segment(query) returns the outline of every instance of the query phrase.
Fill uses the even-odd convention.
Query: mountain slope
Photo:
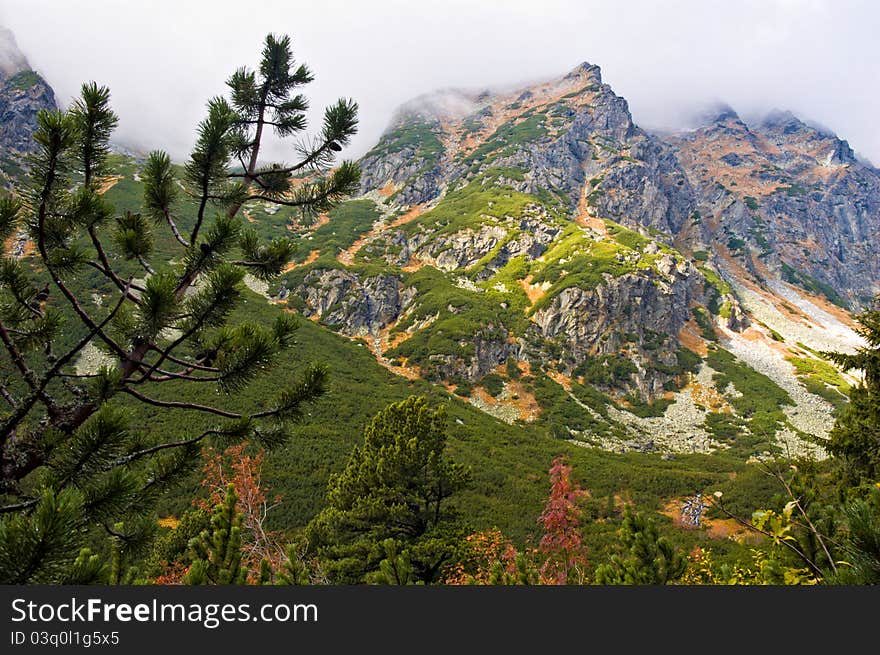
[[[402,107],[377,145],[363,159],[362,198],[311,226],[288,224],[308,244],[282,286],[286,302],[307,316],[353,338],[365,339],[382,365],[402,375],[432,380],[507,421],[549,421],[557,434],[612,449],[713,450],[730,447],[747,455],[776,447],[812,450],[804,438],[825,433],[850,381],[814,353],[821,349],[848,349],[858,343],[850,315],[827,301],[855,308],[877,291],[876,259],[867,258],[867,240],[878,231],[877,170],[854,159],[847,144],[787,116],[775,115],[751,129],[730,111],[721,112],[699,130],[673,136],[649,134],[633,123],[626,101],[601,80],[599,67],[583,64],[561,78],[510,93],[448,91],[417,99]],[[578,412],[559,411],[560,397],[573,402]],[[815,226],[818,211],[833,217]]]
[[[880,263],[872,248],[880,236],[880,171],[856,159],[848,143],[825,131],[809,126],[788,112],[774,112],[755,125],[747,125],[731,109],[725,109],[699,129],[667,139],[676,147],[676,154],[696,195],[697,210],[705,221],[696,232],[700,241],[731,252],[753,275],[784,280],[821,295],[846,309],[866,306],[879,291]]]
[[[742,457],[783,448],[815,452],[807,437],[825,434],[850,379],[816,355],[819,350],[851,347],[858,342],[849,315],[827,299],[846,305],[876,289],[875,261],[866,261],[864,237],[877,231],[874,191],[877,171],[857,161],[846,143],[781,114],[751,128],[725,110],[692,133],[657,136],[634,124],[625,100],[602,82],[599,67],[583,64],[561,78],[510,93],[449,91],[415,100],[402,108],[379,143],[363,159],[362,196],[309,223],[290,211],[249,202],[242,215],[264,236],[293,235],[303,246],[278,286],[250,284],[256,292],[349,338],[362,341],[380,365],[404,378],[426,380],[507,422],[542,426],[555,436],[616,451],[707,452],[725,450]],[[106,193],[118,204],[135,208],[140,186],[137,160],[123,157]],[[815,266],[828,246],[853,267],[830,278]],[[808,261],[796,258],[793,224],[815,232]],[[809,217],[819,209],[836,212],[837,221],[811,228]],[[28,125],[28,116],[18,113],[2,125]],[[799,192],[812,183],[809,199]]]

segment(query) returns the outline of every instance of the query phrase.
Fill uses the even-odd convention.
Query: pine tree
[[[306,558],[304,548],[294,542],[285,546],[285,558],[278,570],[270,574],[269,579],[273,579],[275,584],[293,586],[307,585],[317,583],[321,578],[320,573],[315,571],[315,567],[310,565]],[[262,561],[268,564],[268,560]]]
[[[317,547],[328,560],[328,572],[339,582],[354,583],[362,581],[365,574],[378,568],[379,562],[387,557],[383,544],[388,539],[395,540],[408,549],[416,580],[431,582],[438,580],[443,565],[452,553],[452,540],[441,528],[450,515],[446,501],[465,484],[468,476],[462,466],[446,461],[443,455],[446,443],[446,424],[444,410],[431,408],[424,397],[411,397],[403,401],[389,405],[372,419],[364,434],[364,443],[353,450],[343,471],[331,477],[328,485],[327,506],[311,523],[308,530],[310,543]]]
[[[28,183],[16,196],[0,196],[0,239],[24,231],[35,245],[37,264],[7,256],[0,258],[0,394],[8,409],[0,418],[0,582],[57,582],[67,580],[89,529],[105,532],[121,520],[126,532],[115,536],[131,547],[152,534],[150,512],[160,494],[197,464],[200,445],[213,440],[226,444],[246,439],[267,447],[284,442],[305,405],[325,391],[327,370],[314,364],[262,408],[236,409],[235,397],[292,346],[296,322],[280,312],[272,325],[227,322],[242,298],[244,274],[269,281],[281,272],[293,253],[292,241],[281,238],[264,244],[253,229],[244,228],[238,214],[248,202],[258,201],[297,208],[306,215],[327,210],[357,188],[360,169],[349,161],[330,171],[334,158],[357,130],[357,104],[343,99],[327,109],[319,135],[298,145],[296,164],[261,164],[261,146],[270,129],[283,138],[305,130],[306,99],[295,91],[314,78],[306,66],[294,63],[289,38],[269,36],[257,71],[241,68],[228,80],[231,98],[213,97],[180,179],[166,152],[150,152],[143,167],[143,211],[118,214],[102,195],[102,184],[109,172],[110,137],[117,123],[108,89],[89,82],[69,110],[39,113]],[[166,439],[131,432],[122,400],[180,415],[180,433]],[[77,373],[73,364],[90,343],[100,348],[114,363],[88,374]],[[169,262],[156,257],[154,233],[166,228],[180,250]],[[82,282],[96,275],[115,297],[97,307],[86,299],[92,290]],[[219,405],[194,401],[207,386],[226,396]]]
[[[844,508],[844,515],[847,529],[843,537],[842,550],[849,566],[840,566],[829,582],[852,585],[857,584],[880,584],[880,488],[875,487],[866,499],[857,499],[849,501]]]
[[[367,574],[366,579],[369,583],[383,585],[403,585],[420,584],[415,581],[413,568],[409,551],[401,548],[398,542],[390,538],[383,541],[382,548],[385,558],[379,562],[379,570]]]
[[[614,555],[609,562],[599,566],[596,571],[596,583],[607,585],[664,585],[672,583],[682,577],[687,565],[687,559],[664,537],[660,536],[654,522],[643,515],[634,513],[627,507],[624,513],[622,525],[618,533],[620,541],[626,550],[625,555]]]
[[[845,482],[848,486],[864,482],[870,483],[880,479],[880,296],[874,308],[859,316],[860,327],[858,331],[868,344],[852,354],[830,352],[822,353],[846,370],[861,370],[864,375],[863,382],[850,390],[849,403],[840,410],[833,428],[823,443],[828,452],[840,459],[844,466]]]
[[[241,530],[242,516],[236,507],[236,496],[234,487],[231,483],[227,488],[224,500],[215,507],[212,513],[210,529],[204,531],[190,542],[190,548],[192,560],[191,566],[183,582],[190,585],[203,585],[210,584],[217,585],[244,584],[247,577],[247,570],[242,565]]]

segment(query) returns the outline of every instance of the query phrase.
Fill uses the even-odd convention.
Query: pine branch
[[[129,387],[122,387],[121,392],[128,394],[147,404],[158,407],[173,409],[181,409],[198,411],[217,415],[225,418],[234,419],[238,419],[243,418],[241,414],[226,411],[215,407],[191,403],[175,401],[163,401],[149,397]]]
[[[49,370],[45,373],[32,394],[16,407],[14,412],[4,420],[3,425],[0,429],[0,438],[4,444],[37,401],[48,384],[54,379],[64,366],[68,364],[74,356],[86,346],[114,317],[121,308],[126,298],[123,294],[109,314],[105,317],[101,323],[96,325],[65,354],[59,358]]]
[[[194,445],[199,443],[208,436],[220,436],[227,433],[216,429],[206,430],[206,431],[195,437],[188,439],[164,443],[152,446],[135,452],[116,459],[112,464],[113,467],[131,463],[136,460],[151,454],[164,450],[189,446]]]
[[[35,375],[26,362],[24,357],[11,338],[5,326],[0,321],[0,338],[9,353],[11,358],[23,376],[28,385],[33,390],[35,399],[34,402],[38,399],[44,403],[51,414],[56,413],[58,409],[56,403],[44,392],[45,386],[41,387]],[[4,444],[7,437],[8,431],[4,430],[2,438]]]
[[[197,362],[191,362],[173,356],[167,351],[163,351],[155,345],[151,346],[151,350],[160,354],[164,354],[165,358],[169,361],[182,366],[189,367],[193,370],[197,370],[214,373],[219,372],[219,368],[201,365]],[[204,357],[199,361],[204,361]]]
[[[121,292],[124,287],[122,286],[118,286],[113,274],[108,272],[100,263],[93,261],[88,261],[84,264],[95,269],[107,277],[107,279],[114,283]],[[131,293],[131,289],[142,293],[144,289],[141,285],[131,284],[126,298],[136,304],[140,304],[140,298]]]

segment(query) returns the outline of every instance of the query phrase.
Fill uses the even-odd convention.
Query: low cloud
[[[312,102],[312,124],[319,124],[321,109],[343,95],[359,102],[362,128],[345,155],[356,158],[372,146],[403,103],[438,89],[498,87],[559,76],[583,60],[601,65],[604,80],[628,100],[636,121],[647,128],[666,129],[682,126],[702,107],[724,101],[745,117],[781,108],[828,127],[873,161],[880,162],[880,132],[876,128],[876,108],[880,106],[875,41],[880,23],[880,6],[868,0],[668,0],[590,1],[450,0],[430,4],[399,1],[292,3],[287,0],[265,0],[253,4],[219,1],[117,3],[106,0],[80,0],[62,3],[45,0],[0,0],[0,23],[11,29],[31,64],[51,82],[61,102],[69,102],[81,82],[91,79],[110,86],[121,119],[118,140],[145,149],[164,147],[177,158],[185,157],[208,98],[224,92],[224,79],[240,65],[255,66],[265,33],[290,33],[297,58],[313,67],[317,80],[303,90]],[[276,142],[268,153],[282,160],[293,151]]]

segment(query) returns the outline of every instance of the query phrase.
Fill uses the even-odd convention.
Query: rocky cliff
[[[26,70],[0,80],[0,146],[6,151],[29,152],[33,147],[33,133],[36,127],[37,113],[41,110],[51,110],[57,108],[53,89],[34,71]]]
[[[9,30],[0,27],[0,170],[6,178],[13,178],[20,174],[23,164],[22,155],[32,150],[34,146],[32,138],[36,125],[37,113],[41,110],[51,110],[57,107],[53,90],[40,75],[31,69],[25,56],[18,48],[13,35]]]
[[[807,124],[788,112],[775,112],[749,126],[731,109],[727,107],[694,131],[668,137],[694,191],[698,228],[690,232],[697,242],[728,251],[757,276],[780,279],[822,295],[842,307],[857,309],[868,304],[880,290],[880,261],[873,249],[880,236],[880,170],[858,160],[847,142],[822,129]]]

